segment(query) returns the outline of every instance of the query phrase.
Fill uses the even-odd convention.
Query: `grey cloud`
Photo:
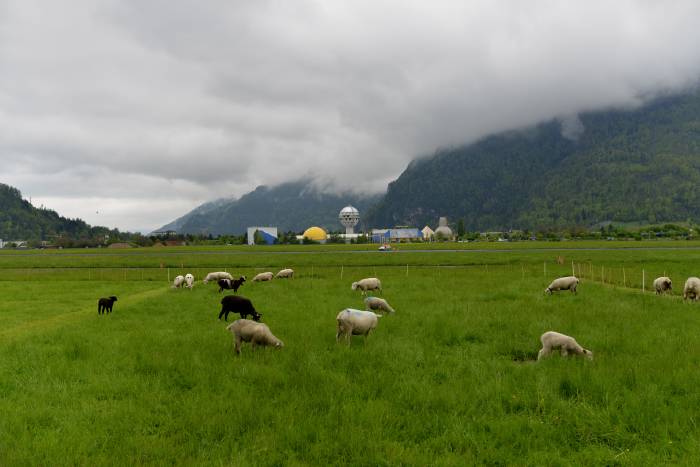
[[[3,181],[57,205],[51,207],[69,215],[79,199],[100,199],[114,206],[126,206],[123,220],[108,218],[122,229],[160,226],[207,199],[242,194],[260,184],[273,184],[305,176],[313,177],[320,188],[381,191],[415,157],[432,153],[436,148],[470,142],[488,133],[532,124],[544,119],[561,117],[565,134],[576,136],[578,112],[613,106],[634,106],[655,95],[694,85],[700,73],[700,28],[696,27],[700,4],[693,1],[666,2],[621,0],[617,2],[487,1],[462,2],[320,1],[196,2],[192,0],[84,0],[49,2],[9,0],[0,4],[0,156],[3,162]]]

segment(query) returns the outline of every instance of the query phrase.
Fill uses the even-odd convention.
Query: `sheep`
[[[254,350],[256,345],[271,346],[280,349],[284,347],[284,343],[272,334],[268,326],[264,324],[245,319],[239,319],[228,325],[226,329],[232,333],[234,337],[235,352],[240,355],[242,342],[250,342]]]
[[[381,316],[372,312],[347,308],[338,313],[336,318],[337,324],[336,342],[340,341],[341,336],[345,336],[348,344],[350,346],[351,335],[364,335],[366,340],[370,332],[376,328],[378,324],[378,320]]]
[[[187,273],[184,278],[185,282],[185,286],[191,290],[193,287],[194,281],[194,277],[191,273]]]
[[[382,293],[382,288],[380,280],[376,278],[366,278],[357,282],[353,282],[350,289],[355,290],[359,289],[362,291],[362,295],[366,295],[367,291],[372,290],[379,290],[380,293]]]
[[[684,286],[683,295],[684,300],[690,298],[695,301],[700,297],[700,279],[697,277],[689,277],[686,281]]]
[[[588,360],[593,360],[593,353],[579,345],[574,338],[554,331],[544,332],[540,338],[542,344],[542,348],[538,354],[538,361],[551,353],[553,349],[559,349],[562,356],[565,357],[571,353],[580,356],[585,356]]]
[[[568,276],[566,277],[561,277],[554,280],[545,290],[545,294],[549,294],[551,295],[553,291],[569,290],[576,295],[577,291],[577,286],[580,280],[574,276]]]
[[[384,311],[390,313],[394,313],[395,311],[388,303],[386,300],[376,297],[368,297],[364,300],[368,311],[369,310],[376,311]]]
[[[657,295],[659,295],[671,290],[672,290],[672,280],[668,277],[663,276],[656,278],[653,282],[653,286],[655,290]]]
[[[172,284],[171,288],[180,288],[183,284],[185,280],[185,277],[181,275],[179,275],[174,278],[173,285]]]
[[[251,280],[255,282],[260,281],[268,281],[272,280],[274,276],[272,272],[264,272],[256,275],[256,276]]]
[[[203,283],[207,283],[210,281],[216,281],[219,279],[226,279],[233,280],[233,278],[230,273],[224,272],[212,272],[207,274],[207,275],[204,280],[203,278]]]
[[[105,313],[112,313],[113,304],[117,301],[117,296],[111,296],[108,298],[100,298],[98,301],[98,315]]]
[[[255,321],[260,321],[262,315],[257,312],[253,306],[250,300],[244,297],[233,295],[226,296],[221,300],[222,308],[219,314],[218,319],[220,320],[222,316],[224,317],[226,322],[229,313],[240,313],[241,318],[245,318],[249,315],[251,315]]]
[[[240,276],[239,279],[234,280],[224,279],[219,279],[218,282],[219,288],[220,286],[219,292],[222,292],[224,289],[233,290],[235,294],[239,288],[246,280],[246,276]]]
[[[288,269],[283,269],[278,272],[275,276],[275,278],[293,278],[294,273],[293,269],[286,268]]]

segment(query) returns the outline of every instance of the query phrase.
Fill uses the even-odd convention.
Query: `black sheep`
[[[219,288],[220,286],[219,292],[221,292],[225,289],[232,289],[236,293],[239,288],[246,280],[246,276],[241,276],[235,280],[223,279],[219,279],[218,282]]]
[[[108,298],[100,298],[98,302],[98,314],[107,313],[111,313],[114,302],[118,300],[116,296],[111,296]]]
[[[228,313],[240,313],[241,318],[245,318],[250,314],[255,321],[260,321],[261,315],[254,308],[251,301],[244,297],[234,295],[224,296],[221,302],[222,308],[218,318],[224,317],[227,322]]]

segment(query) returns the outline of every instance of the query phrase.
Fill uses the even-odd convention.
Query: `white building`
[[[278,231],[277,227],[247,227],[247,241],[248,245],[255,245],[255,232],[258,231],[261,233],[264,239],[267,244],[274,244],[278,237]]]

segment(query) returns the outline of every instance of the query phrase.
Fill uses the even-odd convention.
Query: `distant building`
[[[393,242],[415,240],[422,239],[423,237],[421,230],[414,228],[396,228],[394,229],[373,229],[371,234],[372,242],[375,243],[387,243],[393,241]]]
[[[306,238],[314,241],[324,243],[327,239],[328,236],[326,231],[321,228],[316,226],[312,226],[305,230],[301,238]]]
[[[150,236],[167,237],[172,237],[178,235],[177,231],[171,230],[166,230],[164,231],[155,231],[148,235]],[[110,237],[106,236],[106,240]]]
[[[448,240],[452,240],[454,236],[453,232],[448,225],[446,217],[439,217],[439,227],[435,231],[435,235],[441,235],[444,239]]]
[[[248,245],[255,245],[255,235],[256,231],[261,234],[266,244],[274,244],[278,238],[278,231],[277,227],[263,227],[260,226],[256,227],[247,227],[247,241]]]

